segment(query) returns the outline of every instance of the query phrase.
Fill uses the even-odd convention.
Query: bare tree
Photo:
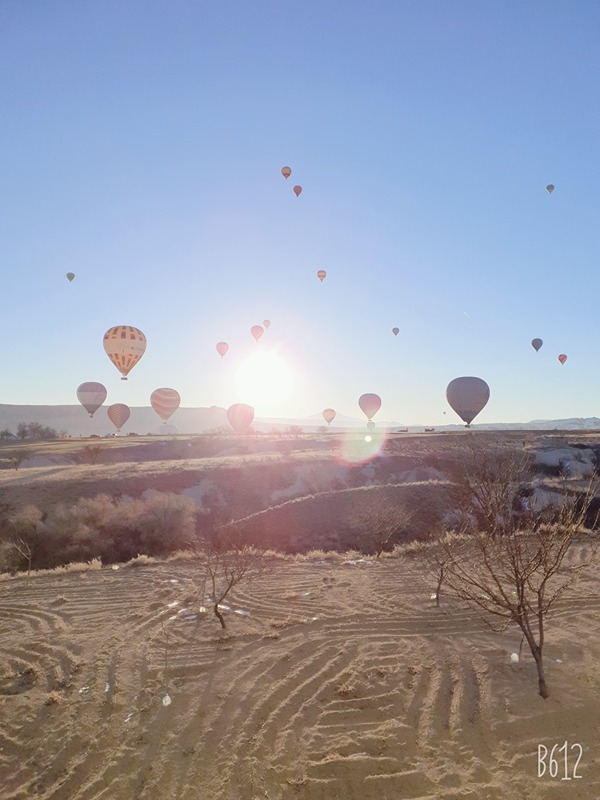
[[[1,538],[8,545],[26,562],[28,578],[31,572],[33,556],[40,530],[42,519],[42,512],[35,506],[28,504],[8,517],[6,528],[3,528]]]
[[[367,549],[375,553],[378,559],[388,545],[392,544],[402,533],[407,531],[413,516],[412,512],[403,505],[383,501],[368,495],[357,503],[350,517],[351,524],[360,531],[362,545]]]
[[[95,465],[98,461],[103,448],[99,445],[86,445],[82,450],[82,456],[85,461],[90,464]]]
[[[24,448],[19,448],[6,453],[7,458],[12,467],[16,470],[18,470],[19,466],[25,461],[33,457],[36,454],[32,451]]]

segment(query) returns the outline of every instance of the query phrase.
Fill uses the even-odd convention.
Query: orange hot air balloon
[[[560,354],[558,357],[559,362],[562,364],[564,364],[567,360],[567,355],[563,354]]]
[[[297,197],[300,196],[300,195],[302,191],[302,187],[299,185],[297,185],[293,187],[293,190]]]
[[[292,173],[292,169],[288,166],[284,166],[281,170],[282,175],[283,175],[286,180],[289,178]]]
[[[247,433],[254,418],[254,410],[250,405],[239,403],[229,407],[227,411],[227,418],[229,423],[236,433]]]
[[[263,327],[259,325],[254,325],[256,326],[252,326],[251,331],[252,336],[254,337],[257,342],[261,337],[263,335],[264,331]]]
[[[110,406],[107,410],[108,417],[119,432],[121,427],[126,423],[130,416],[130,409],[126,404],[118,403]]]
[[[328,425],[333,421],[336,415],[336,411],[334,409],[328,408],[321,412],[323,416]]]
[[[229,345],[225,342],[219,342],[216,346],[217,351],[222,358],[225,356],[229,349]]]
[[[326,278],[327,274],[325,270],[320,270],[317,272],[317,276],[321,282]]]
[[[170,416],[179,408],[181,400],[179,393],[175,390],[171,388],[160,388],[153,391],[150,398],[150,402],[152,407],[163,421],[165,425]]]
[[[392,329],[392,333],[395,335],[393,336],[397,336],[399,332],[399,328],[395,327]]]
[[[269,328],[271,323],[270,320],[267,319],[263,321],[263,326],[264,324],[265,329],[268,329]]]
[[[127,375],[142,357],[146,349],[147,343],[145,335],[137,328],[125,325],[120,325],[111,328],[105,333],[103,343],[105,351],[110,359],[122,375],[122,380],[127,380]]]
[[[107,390],[101,383],[93,382],[85,382],[80,385],[77,390],[77,397],[80,403],[90,415],[91,418],[95,412],[105,401],[107,396]]]
[[[375,415],[381,406],[381,398],[376,394],[367,393],[360,396],[358,403],[361,409],[366,415],[369,420]]]

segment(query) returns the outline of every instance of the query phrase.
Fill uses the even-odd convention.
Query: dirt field
[[[277,560],[265,576],[243,586],[227,601],[230,638],[224,640],[213,613],[199,613],[198,578],[190,562],[23,577],[0,581],[0,794],[4,800],[263,800],[456,800],[468,797],[495,800],[588,800],[600,797],[600,674],[598,670],[600,592],[597,580],[582,584],[575,599],[566,599],[548,625],[545,652],[550,698],[540,699],[533,659],[524,651],[520,665],[511,665],[510,655],[521,643],[517,630],[493,634],[476,615],[450,600],[437,610],[418,562],[408,557],[355,563]],[[580,746],[584,750],[575,772],[582,778],[565,781],[564,753],[558,754],[558,776],[538,778],[537,745],[559,746],[568,741],[567,777],[573,777]]]

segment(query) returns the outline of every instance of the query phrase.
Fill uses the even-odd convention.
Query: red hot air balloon
[[[229,423],[236,433],[247,433],[254,418],[254,410],[250,405],[239,403],[229,407],[227,411],[227,418]]]
[[[287,180],[293,172],[289,166],[284,166],[281,170],[283,177]]]
[[[254,325],[251,329],[251,333],[257,342],[262,336],[264,332],[264,330],[262,326],[258,325]]]
[[[225,356],[229,349],[229,345],[225,342],[219,342],[216,346],[217,351],[221,357],[222,358]]]
[[[150,398],[150,402],[152,407],[163,421],[165,425],[170,416],[179,408],[181,400],[179,393],[175,390],[171,388],[160,388],[153,391]]]
[[[93,382],[85,382],[80,385],[77,390],[77,397],[80,403],[90,415],[91,418],[95,412],[105,401],[107,396],[107,390],[101,383]]]
[[[326,271],[324,270],[320,270],[317,272],[317,276],[321,282],[323,282],[327,275]]]
[[[564,364],[567,360],[567,355],[563,354],[560,354],[558,357],[559,362],[562,364]]]
[[[321,412],[323,416],[328,425],[332,422],[336,415],[336,411],[334,409],[328,408]]]
[[[119,432],[121,427],[126,423],[130,416],[130,409],[126,404],[118,403],[110,406],[107,410],[108,417]]]
[[[375,415],[381,406],[381,398],[375,394],[368,393],[361,395],[358,402],[361,409],[365,414],[369,420]]]
[[[302,187],[299,185],[297,185],[293,187],[293,190],[297,197],[300,196],[300,195],[302,191]]]
[[[267,319],[263,321],[263,326],[264,324],[265,329],[268,329],[269,328],[271,323],[270,320]]]

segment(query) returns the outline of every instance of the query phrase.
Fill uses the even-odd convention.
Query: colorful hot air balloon
[[[302,187],[298,185],[297,185],[293,187],[293,190],[297,197],[300,195],[302,191]]]
[[[126,423],[130,416],[130,409],[126,404],[118,403],[110,406],[107,410],[108,417],[119,432],[121,427]]]
[[[66,276],[70,283],[71,282],[72,282],[75,276],[75,274],[71,272],[67,272],[69,273],[66,273]]]
[[[170,416],[179,408],[181,399],[179,393],[175,390],[171,388],[160,388],[153,391],[150,398],[150,402],[152,407],[163,421],[165,425]]]
[[[317,272],[317,276],[321,282],[323,282],[327,275],[326,271],[321,269]]]
[[[271,323],[270,320],[267,319],[263,321],[263,326],[264,324],[265,329],[269,328]]]
[[[251,329],[251,333],[257,342],[261,337],[263,335],[264,331],[263,327],[259,325],[254,325]]]
[[[286,180],[289,178],[292,173],[292,169],[288,166],[284,166],[281,170],[282,175],[283,175]]]
[[[537,353],[543,344],[543,340],[539,338],[534,338],[531,342],[532,347],[536,350]]]
[[[358,404],[369,420],[375,415],[381,406],[381,398],[375,394],[368,393],[362,395],[359,399]]]
[[[103,342],[105,351],[122,376],[121,380],[127,380],[127,375],[143,356],[147,343],[145,335],[137,328],[125,325],[120,325],[111,328],[105,333]]]
[[[394,327],[392,330],[392,333],[395,335],[393,336],[397,336],[399,332],[399,328],[398,327]]]
[[[559,362],[562,364],[564,364],[567,360],[567,355],[563,354],[560,354],[558,357]]]
[[[334,409],[328,408],[321,412],[323,416],[328,425],[333,421],[336,415],[336,411]]]
[[[545,187],[550,195],[554,190],[554,188],[555,188],[553,184],[550,184]]]
[[[469,427],[472,421],[486,405],[490,396],[490,390],[488,384],[479,377],[458,377],[449,383],[446,392],[446,397],[450,406]]]
[[[107,390],[101,383],[93,382],[85,382],[80,385],[77,390],[77,398],[81,404],[90,415],[91,418],[95,412],[103,403],[106,399],[107,395]]]
[[[222,358],[225,356],[229,349],[229,345],[225,342],[219,342],[216,346],[217,351]]]
[[[254,409],[250,406],[242,403],[238,403],[229,407],[227,411],[227,418],[229,423],[236,433],[247,433],[254,418]]]

